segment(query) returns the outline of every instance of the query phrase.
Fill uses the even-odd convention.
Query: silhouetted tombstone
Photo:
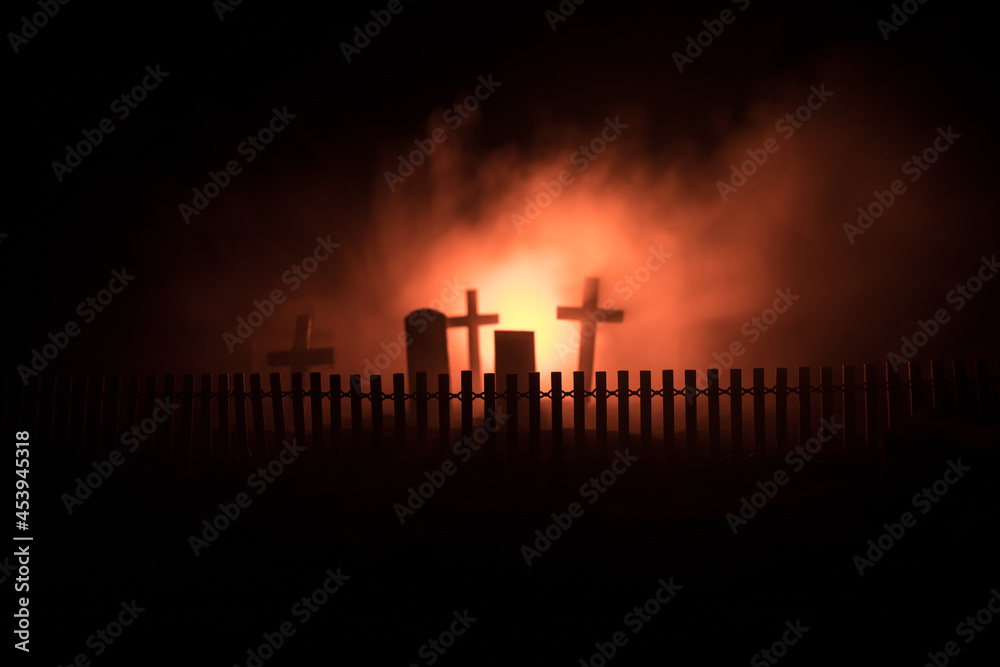
[[[623,321],[623,311],[602,309],[598,307],[599,278],[589,277],[585,279],[583,303],[581,307],[557,307],[557,319],[568,320],[577,320],[581,321],[579,370],[584,373],[585,387],[589,392],[591,388],[594,369],[595,344],[597,324],[601,322],[612,322],[619,323]]]
[[[479,326],[499,323],[499,316],[495,314],[483,315],[478,313],[476,290],[467,290],[467,315],[447,318],[447,327],[466,327],[468,331],[469,351],[469,366],[473,379],[474,390],[481,390],[483,376],[481,368],[481,363],[479,343]]]
[[[447,344],[447,318],[443,313],[430,309],[421,309],[411,312],[405,319],[405,329],[408,341],[407,352],[407,366],[411,392],[416,388],[416,372],[426,371],[428,375],[428,385],[435,388],[437,375],[449,372]]]
[[[506,374],[518,374],[518,390],[522,391],[527,388],[528,374],[535,371],[535,357],[534,332],[530,331],[499,331],[495,332],[495,368],[497,388],[498,393],[506,391]]]
[[[333,365],[333,348],[309,348],[309,343],[311,331],[311,319],[309,315],[301,315],[297,317],[292,349],[287,351],[275,352],[268,353],[267,360],[269,366],[289,366],[292,373],[305,372],[309,366],[328,365]]]

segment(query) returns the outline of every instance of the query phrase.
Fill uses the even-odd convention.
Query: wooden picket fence
[[[266,390],[260,375],[39,375],[26,386],[14,375],[3,379],[2,431],[29,430],[36,447],[45,447],[58,455],[92,457],[122,446],[122,436],[136,425],[145,437],[141,455],[190,461],[261,461],[274,455],[286,439],[306,444],[308,457],[363,450],[417,456],[451,456],[454,443],[469,437],[488,459],[549,459],[594,458],[622,446],[635,446],[646,456],[694,460],[746,460],[781,454],[815,434],[822,417],[844,424],[829,446],[847,452],[876,450],[884,433],[916,413],[930,408],[971,418],[997,419],[1000,414],[997,359],[970,362],[911,363],[895,372],[889,364],[820,368],[818,385],[809,367],[797,367],[797,385],[790,385],[788,368],[776,368],[771,385],[765,384],[765,369],[753,368],[748,387],[741,369],[729,369],[728,387],[720,386],[718,371],[708,370],[706,387],[697,388],[697,371],[685,370],[681,379],[671,370],[662,370],[659,389],[653,389],[651,371],[640,371],[638,389],[630,388],[628,371],[617,372],[617,389],[609,389],[607,372],[596,372],[593,390],[586,391],[583,372],[572,373],[572,388],[564,389],[562,373],[552,372],[550,390],[541,391],[541,375],[506,376],[506,393],[497,393],[494,374],[483,375],[483,392],[474,392],[471,372],[462,372],[459,391],[453,393],[449,375],[439,375],[433,392],[426,373],[418,374],[415,390],[406,393],[403,374],[392,375],[392,393],[385,394],[381,376],[370,376],[366,392],[358,375],[348,376],[346,390],[339,374],[326,375],[293,373],[287,390],[279,373],[270,373]],[[161,422],[154,421],[158,400],[178,407]],[[499,426],[484,416],[506,415]]]

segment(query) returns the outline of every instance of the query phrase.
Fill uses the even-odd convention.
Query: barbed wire
[[[621,398],[663,398],[667,396],[681,397],[766,396],[784,397],[816,394],[845,395],[849,390],[857,394],[889,392],[910,393],[914,391],[958,391],[961,387],[975,393],[984,384],[991,393],[1000,387],[1000,377],[970,378],[963,379],[945,378],[915,382],[910,380],[877,381],[869,383],[804,385],[763,385],[722,387],[715,385],[700,387],[687,385],[677,388],[606,389],[602,392],[595,388],[578,392],[574,390],[516,391],[517,400],[547,399],[551,400],[602,399]],[[484,401],[488,399],[509,401],[512,397],[505,391],[488,393],[459,391],[443,394],[438,391],[392,393],[364,391],[358,389],[314,391],[310,389],[255,390],[251,388],[238,391],[231,388],[224,391],[180,390],[117,389],[75,388],[43,388],[30,385],[6,390],[8,396],[29,395],[38,398],[91,398],[145,401],[157,399],[175,399],[179,401],[193,401],[218,400],[224,397],[252,401],[267,399],[336,400],[359,400],[368,402],[425,401]]]

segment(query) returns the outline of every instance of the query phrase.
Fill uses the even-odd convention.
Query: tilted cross
[[[482,377],[478,327],[480,326],[499,323],[499,316],[495,314],[478,314],[477,295],[477,290],[466,290],[467,302],[467,315],[456,317],[447,317],[447,327],[467,327],[469,346],[469,366],[473,379],[474,388],[481,389]]]
[[[589,277],[585,280],[583,303],[581,307],[569,307],[563,306],[557,307],[557,319],[568,320],[577,320],[581,322],[579,370],[584,373],[586,391],[591,389],[594,365],[596,330],[598,322],[612,322],[619,323],[623,321],[623,311],[598,308],[599,278]],[[591,333],[587,334],[584,327],[589,320],[591,324]]]
[[[311,318],[307,315],[299,315],[297,319],[292,349],[287,351],[275,352],[268,353],[267,362],[269,366],[289,366],[292,373],[304,373],[309,366],[328,365],[333,364],[333,348],[309,348],[309,343],[311,331]]]

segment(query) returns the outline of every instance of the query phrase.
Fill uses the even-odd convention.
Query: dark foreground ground
[[[208,472],[167,469],[129,458],[69,515],[63,502],[92,463],[58,464],[36,454],[32,467],[31,664],[70,665],[81,654],[94,665],[194,664],[201,665],[571,665],[774,664],[754,655],[787,637],[794,645],[773,648],[782,665],[923,665],[952,641],[959,652],[948,664],[989,666],[1000,652],[1000,613],[976,630],[958,624],[983,610],[1000,584],[998,448],[941,446],[891,449],[888,462],[825,451],[797,471],[781,458],[738,466],[680,466],[639,458],[603,493],[580,486],[609,467],[610,458],[579,464],[456,462],[457,471],[402,525],[394,509],[441,461],[385,464],[361,459],[336,463],[299,458],[264,488],[250,469]],[[735,535],[725,516],[782,470],[789,478]],[[196,557],[189,541],[242,492],[252,500]],[[575,501],[583,513],[527,566],[522,550]],[[898,539],[883,537],[884,554],[860,575],[854,561],[908,511],[915,519]],[[143,610],[116,638],[94,634],[109,627],[132,601]],[[251,655],[285,623],[295,632],[261,662]],[[329,571],[344,575],[335,594],[316,594],[312,612],[300,602],[322,588]],[[913,498],[960,464],[969,469],[939,484],[936,503]],[[662,582],[675,585],[668,603],[653,602]],[[610,654],[616,632],[621,646],[605,661],[597,645]],[[467,612],[467,629],[453,621]],[[792,635],[786,623],[808,629]]]

